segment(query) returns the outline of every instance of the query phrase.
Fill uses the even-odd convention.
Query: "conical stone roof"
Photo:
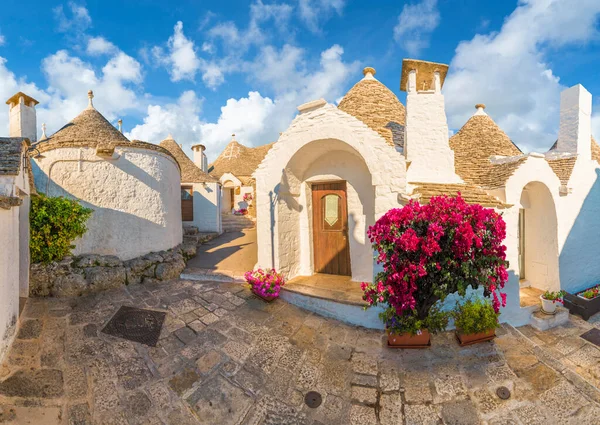
[[[364,78],[358,82],[350,89],[339,103],[338,108],[358,119],[382,136],[390,145],[404,147],[404,129],[406,117],[406,111],[404,106],[392,91],[374,77],[375,69],[368,67],[363,70]]]
[[[223,151],[213,163],[209,165],[208,169],[210,174],[218,178],[226,173],[230,173],[237,177],[244,184],[250,184],[252,181],[252,175],[273,145],[273,143],[268,144],[252,148],[246,147],[235,140],[235,134],[230,142]]]
[[[181,172],[181,183],[195,183],[218,182],[218,179],[201,170],[185,153],[180,146],[172,137],[169,137],[160,143],[160,146],[168,150],[176,159],[180,166]]]
[[[496,183],[489,180],[494,178],[494,173],[490,174],[490,170],[498,168],[489,161],[492,156],[502,156],[513,157],[522,155],[522,152],[498,126],[483,110],[486,106],[477,104],[477,111],[464,125],[457,133],[450,138],[449,143],[454,152],[455,166],[455,171],[465,182],[480,185],[487,187]],[[502,172],[509,168],[511,172],[506,177],[504,172],[498,173],[498,178],[510,177],[514,170],[509,166],[502,166]]]

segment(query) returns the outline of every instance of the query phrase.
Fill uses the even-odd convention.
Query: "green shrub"
[[[425,329],[434,334],[445,330],[447,326],[449,317],[449,313],[441,311],[437,304],[432,306],[426,319],[419,319],[416,311],[414,310],[409,314],[398,316],[393,308],[389,308],[380,313],[379,316],[386,325],[388,332],[395,334],[401,334],[405,333],[413,335],[417,335],[420,331]]]
[[[82,206],[79,202],[62,197],[49,197],[42,195],[31,198],[30,221],[30,250],[32,262],[45,262],[58,261],[69,255],[74,247],[72,243],[77,237],[81,237],[87,231],[86,222],[94,210]]]
[[[495,312],[491,302],[487,300],[476,299],[475,301],[469,299],[462,304],[458,304],[452,314],[454,318],[456,328],[461,332],[465,334],[472,334],[486,332],[496,328],[498,325],[498,318],[499,314]]]

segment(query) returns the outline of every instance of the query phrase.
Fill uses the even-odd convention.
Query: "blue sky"
[[[335,103],[361,76],[364,65],[377,68],[377,77],[404,101],[405,95],[398,90],[402,58],[411,57],[451,64],[444,90],[450,129],[458,129],[474,111],[474,103],[486,103],[488,113],[524,150],[545,150],[556,139],[560,90],[581,82],[594,96],[593,132],[600,140],[600,80],[597,69],[600,62],[600,3],[596,0],[542,0],[485,2],[470,0],[357,1],[346,0],[244,1],[207,1],[69,2],[4,0],[0,24],[0,97],[7,98],[19,89],[39,99],[38,124],[45,122],[51,134],[79,113],[87,105],[87,89],[95,90],[95,105],[112,123],[122,117],[127,136],[157,143],[170,133],[188,148],[192,143],[204,142],[213,158],[230,139],[233,132],[243,144],[256,145],[271,142],[290,124],[298,104],[321,97]],[[0,134],[7,134],[7,113],[0,115]]]

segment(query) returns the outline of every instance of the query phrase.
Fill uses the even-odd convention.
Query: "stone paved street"
[[[177,280],[159,284],[134,285],[90,297],[70,299],[29,299],[22,314],[20,331],[0,372],[0,424],[219,424],[305,424],[310,425],[363,424],[596,424],[600,415],[600,394],[594,386],[600,370],[600,351],[576,336],[593,326],[575,318],[566,326],[542,334],[527,327],[516,330],[508,326],[499,329],[496,341],[460,349],[450,332],[435,336],[429,350],[391,350],[384,347],[382,332],[356,328],[306,312],[280,300],[268,304],[256,298],[240,284],[196,282]],[[158,346],[154,348],[105,335],[99,331],[122,304],[168,312]],[[303,403],[307,391],[319,391],[324,402],[314,410]],[[512,396],[505,402],[495,395],[499,385],[509,387]]]

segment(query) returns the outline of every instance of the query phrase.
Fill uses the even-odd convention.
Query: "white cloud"
[[[508,135],[525,150],[547,150],[556,138],[559,119],[558,115],[560,92],[565,88],[547,63],[546,46],[558,48],[570,43],[584,43],[598,35],[596,24],[600,11],[600,2],[593,0],[580,0],[575,8],[571,3],[548,0],[524,0],[505,21],[500,31],[483,35],[476,35],[472,40],[460,43],[450,65],[450,73],[446,79],[444,90],[450,128],[460,128],[472,114],[476,103],[485,103],[489,114]],[[594,122],[597,130],[599,125],[597,116]]]
[[[405,4],[398,19],[398,23],[394,28],[394,38],[410,56],[417,56],[421,50],[428,47],[431,34],[439,24],[440,20],[440,15],[437,6],[437,0],[423,0],[419,3],[413,4]]]
[[[196,53],[196,49],[193,41],[186,37],[183,31],[183,23],[179,20],[174,27],[174,33],[169,39],[167,43],[167,52],[161,47],[155,46],[152,50],[155,59],[167,66],[169,70],[172,81],[189,80],[193,81],[197,72],[200,68],[201,62]]]
[[[96,56],[108,54],[111,54],[118,50],[114,44],[99,35],[98,37],[91,37],[88,39],[86,51],[89,55]]]
[[[228,99],[222,108],[219,118],[213,122],[202,121],[200,117],[200,102],[192,92],[185,92],[177,102],[164,105],[153,105],[149,107],[144,123],[131,130],[131,137],[156,142],[171,132],[177,141],[187,147],[194,143],[203,143],[206,147],[210,159],[214,159],[230,140],[230,135],[235,132],[237,140],[248,146],[256,146],[271,142],[277,139],[280,132],[286,129],[297,112],[296,107],[304,102],[322,97],[333,102],[344,94],[345,83],[350,75],[358,73],[358,62],[347,63],[342,60],[343,50],[339,45],[335,45],[321,53],[319,64],[311,67],[303,49],[287,45],[278,50],[272,47],[265,47],[248,67],[249,77],[268,91],[273,92],[274,96],[266,96],[257,91],[250,91],[246,97]]]
[[[0,34],[0,46],[4,45],[6,41],[5,36],[4,36]]]
[[[299,8],[300,17],[310,31],[317,33],[321,32],[321,24],[334,13],[341,16],[345,4],[345,0],[299,0],[298,8]]]
[[[66,13],[63,5],[59,5],[52,10],[57,23],[57,30],[60,32],[70,32],[81,33],[88,29],[91,25],[92,21],[87,9],[85,7],[74,2],[68,2],[68,13]]]

